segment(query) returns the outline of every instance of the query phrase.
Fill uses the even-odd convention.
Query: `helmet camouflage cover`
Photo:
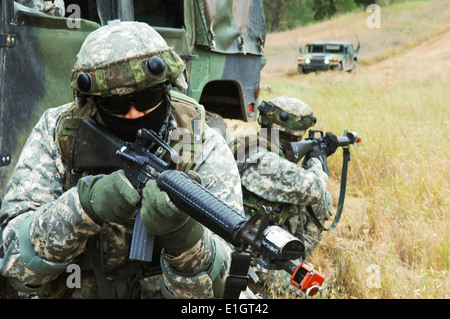
[[[268,102],[263,101],[259,107],[259,124],[263,127],[272,128],[276,128],[285,133],[296,136],[304,136],[306,129],[307,129],[315,124],[316,119],[311,109],[303,102],[298,99],[289,97],[281,96],[283,97],[277,97]]]
[[[89,34],[80,50],[72,73],[71,88],[76,96],[85,95],[99,95],[104,96],[129,94],[162,83],[169,82],[181,90],[187,90],[187,85],[183,73],[185,66],[183,61],[178,55],[154,29],[145,23],[137,22],[124,22],[115,20]]]

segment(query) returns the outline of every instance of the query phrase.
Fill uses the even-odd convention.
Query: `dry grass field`
[[[449,202],[450,150],[449,146],[450,104],[450,7],[447,0],[415,1],[395,6],[381,7],[381,27],[372,29],[365,24],[370,13],[361,12],[344,15],[325,22],[281,33],[268,34],[266,41],[267,64],[262,72],[262,94],[260,101],[283,95],[296,97],[306,102],[314,111],[318,119],[316,128],[342,135],[345,129],[358,132],[363,141],[361,145],[352,148],[352,160],[349,165],[346,201],[343,216],[336,229],[324,235],[324,239],[308,261],[326,277],[326,287],[321,297],[334,299],[349,298],[370,299],[374,298],[407,299],[450,298],[450,223]],[[296,74],[296,59],[299,46],[311,40],[349,40],[357,44],[355,33],[362,42],[357,70],[350,73],[324,73],[301,75]],[[330,176],[329,190],[333,193],[335,208],[338,198],[343,151],[339,150],[329,158]],[[284,298],[283,292],[274,292],[274,298]]]

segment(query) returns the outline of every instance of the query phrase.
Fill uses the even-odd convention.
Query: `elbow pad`
[[[20,226],[18,235],[19,249],[20,255],[25,267],[36,273],[37,275],[44,276],[55,276],[60,274],[66,270],[68,264],[57,264],[45,261],[36,254],[33,246],[30,239],[30,227],[33,220],[33,216],[27,216],[23,221]]]

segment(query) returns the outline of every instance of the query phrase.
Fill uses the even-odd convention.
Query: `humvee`
[[[64,17],[57,17],[23,6],[12,0],[0,0],[1,19],[0,24],[0,52],[2,64],[0,71],[0,167],[0,202],[10,175],[23,146],[31,130],[45,109],[67,103],[73,100],[70,84],[71,72],[81,45],[88,34],[111,20],[136,21],[146,22],[157,30],[184,60],[186,65],[185,76],[189,85],[186,93],[204,105],[206,111],[219,116],[246,121],[256,121],[259,91],[260,71],[264,64],[265,21],[261,0],[156,0],[152,1],[136,0],[90,0],[64,1],[66,11]]]
[[[350,72],[355,68],[360,45],[358,41],[358,47],[354,50],[352,43],[348,42],[328,41],[317,41],[307,44],[306,44],[304,48],[300,47],[299,50],[301,54],[297,59],[297,70],[299,74],[305,74],[314,71],[324,71],[333,70]]]

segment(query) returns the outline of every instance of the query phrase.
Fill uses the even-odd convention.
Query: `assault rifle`
[[[278,226],[269,226],[269,212],[263,211],[259,216],[248,219],[244,217],[186,174],[175,169],[178,158],[178,154],[151,130],[142,129],[137,132],[137,137],[134,143],[125,142],[113,135],[106,129],[90,119],[83,119],[75,139],[73,154],[73,166],[75,170],[88,171],[111,171],[123,169],[127,178],[140,193],[149,179],[154,179],[160,189],[167,193],[174,205],[235,247],[233,259],[246,260],[246,277],[251,257],[239,259],[239,252],[249,252],[257,257],[257,263],[264,269],[282,269],[291,274],[291,283],[307,294],[314,295],[320,288],[324,280],[323,276],[303,263],[296,265],[291,261],[302,257],[304,250],[303,242]],[[134,226],[129,259],[151,261],[153,238],[146,230],[137,213]],[[229,284],[235,288],[230,282],[236,281],[241,274],[237,276],[229,276],[225,288]],[[166,162],[154,154],[166,153]],[[246,290],[247,281],[244,285],[240,284],[239,290]]]
[[[350,145],[361,143],[361,139],[356,132],[348,132],[346,129],[343,136],[337,136],[338,146],[343,148],[343,163],[342,167],[340,191],[337,210],[334,220],[330,227],[327,228],[323,226],[314,213],[311,206],[307,206],[306,209],[310,215],[313,221],[319,229],[327,231],[334,229],[339,221],[343,210],[345,197],[348,163],[350,160]],[[305,140],[294,142],[289,142],[285,148],[286,158],[292,162],[297,163],[316,145],[322,148],[326,148],[324,134],[321,130],[310,129],[308,136]],[[323,158],[323,168],[326,173],[329,174],[326,158]],[[315,133],[319,133],[321,137],[315,137]]]
[[[304,140],[295,142],[291,142],[287,143],[286,151],[286,158],[292,162],[298,163],[301,158],[307,154],[315,145],[319,145],[319,147],[325,147],[325,140],[324,136],[323,131],[313,129],[309,129],[309,137]],[[338,143],[338,147],[344,147],[361,142],[361,138],[359,138],[356,132],[348,132],[346,129],[343,136],[337,136]],[[320,134],[320,137],[315,137],[316,132]]]

